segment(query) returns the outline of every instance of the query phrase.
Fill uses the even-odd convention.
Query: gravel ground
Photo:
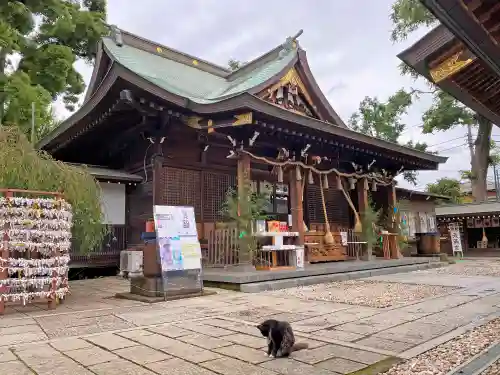
[[[500,374],[500,360],[499,360],[494,363],[487,369],[483,372],[482,371],[481,375],[496,375]]]
[[[449,266],[430,270],[420,271],[416,271],[419,272],[432,273],[452,275],[469,276],[487,276],[500,277],[500,261],[495,259],[489,260],[474,260],[470,261],[466,260],[462,261],[457,261],[457,263]]]
[[[393,367],[383,374],[388,375],[444,375],[459,365],[465,362],[485,349],[489,346],[500,340],[500,318],[497,318],[484,325],[476,328],[461,335],[450,341],[440,345],[431,350]],[[498,375],[499,372],[485,373],[491,375]]]
[[[350,280],[351,281],[336,282],[284,289],[268,292],[274,295],[289,296],[307,300],[316,300],[350,304],[381,308],[404,304],[426,298],[441,295],[450,292],[458,288],[451,287],[415,284],[393,283],[372,281]]]

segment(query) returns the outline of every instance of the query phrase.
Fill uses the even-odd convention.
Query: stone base
[[[142,276],[130,280],[130,294],[152,298],[158,298],[156,297],[164,298],[163,285],[163,281],[161,277],[146,277]],[[179,296],[200,294],[200,287],[195,285],[190,280],[179,278],[171,278],[175,280],[175,284],[169,285],[168,284],[167,295],[172,297]]]
[[[210,291],[204,290],[201,292],[199,291],[195,293],[189,293],[181,295],[182,294],[174,295],[168,295],[165,299],[162,293],[162,297],[151,297],[135,294],[124,292],[126,293],[118,293],[114,296],[120,299],[125,299],[137,301],[147,303],[155,303],[167,301],[177,300],[181,299],[213,295],[218,293],[214,291]]]

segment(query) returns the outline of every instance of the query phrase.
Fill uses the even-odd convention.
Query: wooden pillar
[[[245,184],[249,184],[251,180],[251,160],[249,154],[242,153],[239,158],[237,164],[237,182],[238,194],[243,193],[244,191]]]
[[[303,184],[302,181],[297,179],[297,171],[295,167],[289,174],[290,198],[290,206],[292,218],[292,231],[299,233],[298,245],[303,247],[305,240],[304,214],[303,205],[303,195],[302,188]],[[307,254],[304,254],[306,260],[308,259]]]
[[[249,155],[242,153],[239,157],[237,163],[237,176],[238,208],[238,214],[243,216],[247,214],[246,212],[242,212],[243,209],[248,209],[248,205],[242,205],[241,202],[245,199],[249,199],[248,194],[251,192],[246,189],[250,187],[251,175],[251,164]],[[239,262],[243,264],[252,264],[253,259],[250,250],[253,241],[248,237],[251,233],[251,227],[252,223],[248,223],[247,227],[241,228],[241,227],[237,230],[246,232],[247,236],[240,239],[239,244]]]
[[[367,209],[369,204],[368,195],[368,182],[366,179],[362,179],[357,182],[357,191],[358,211],[361,219],[363,220],[365,212]],[[362,260],[372,260],[373,257],[372,254],[373,249],[369,246],[363,244],[362,246],[364,250],[362,256]]]
[[[160,205],[165,202],[162,202],[162,189],[165,189],[167,187],[162,186],[163,163],[164,159],[162,152],[162,144],[158,143],[155,145],[156,151],[153,160],[152,166],[153,172],[153,205]]]
[[[164,159],[162,151],[162,144],[158,143],[154,145],[155,149],[155,154],[153,157],[152,167],[153,173],[153,205],[160,205],[164,204],[162,194],[162,190],[168,188],[164,186],[162,177],[163,173],[163,163]],[[145,277],[161,277],[161,263],[156,243],[147,245],[143,249],[143,258],[144,268],[143,272]]]
[[[363,217],[364,212],[365,212],[368,207],[369,202],[368,201],[368,188],[366,179],[362,179],[357,182],[357,188],[358,206],[358,210],[361,217]]]
[[[396,207],[397,200],[396,195],[396,189],[394,181],[387,187],[388,199],[388,211],[389,209],[388,217],[392,219],[391,228],[392,233],[396,233],[398,231],[397,227],[398,223],[395,222],[395,216],[394,207]],[[402,258],[402,256],[398,245],[398,241],[397,236],[391,236],[391,244],[390,257],[393,259],[397,259]]]

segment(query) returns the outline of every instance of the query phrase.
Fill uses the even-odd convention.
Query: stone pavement
[[[440,343],[440,337],[449,337],[461,333],[459,327],[476,322],[480,319],[500,312],[500,277],[464,276],[438,274],[432,271],[374,277],[369,279],[388,282],[429,284],[459,287],[439,296],[417,300],[406,304],[381,308],[303,299],[266,294],[246,294],[219,290],[217,295],[155,304],[147,304],[111,298],[115,293],[127,289],[127,282],[114,278],[86,280],[71,283],[72,294],[66,302],[54,311],[48,311],[39,306],[27,306],[9,310],[0,320],[0,373],[52,375],[110,375],[119,374],[150,375],[156,374],[181,375],[265,375],[288,374],[333,375],[346,374],[393,357],[410,358]],[[294,353],[290,359],[269,359],[264,352],[265,340],[254,326],[266,317],[291,321],[299,342],[309,343],[309,349]]]

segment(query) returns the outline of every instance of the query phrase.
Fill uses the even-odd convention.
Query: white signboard
[[[157,236],[162,272],[195,269],[201,269],[201,248],[198,239],[196,225],[195,215],[193,207],[177,206],[154,206],[154,218]]]
[[[296,267],[299,268],[304,268],[304,248],[302,247],[296,247],[295,253],[296,257]]]
[[[348,236],[347,232],[343,231],[340,232],[341,238],[342,246],[347,246],[348,242]]]
[[[462,246],[460,232],[458,229],[451,229],[450,231],[449,229],[450,238],[452,246],[452,250],[454,254],[457,252],[463,253]]]
[[[426,213],[421,212],[419,213],[420,227],[420,233],[427,233],[428,231],[427,221],[427,217]]]

